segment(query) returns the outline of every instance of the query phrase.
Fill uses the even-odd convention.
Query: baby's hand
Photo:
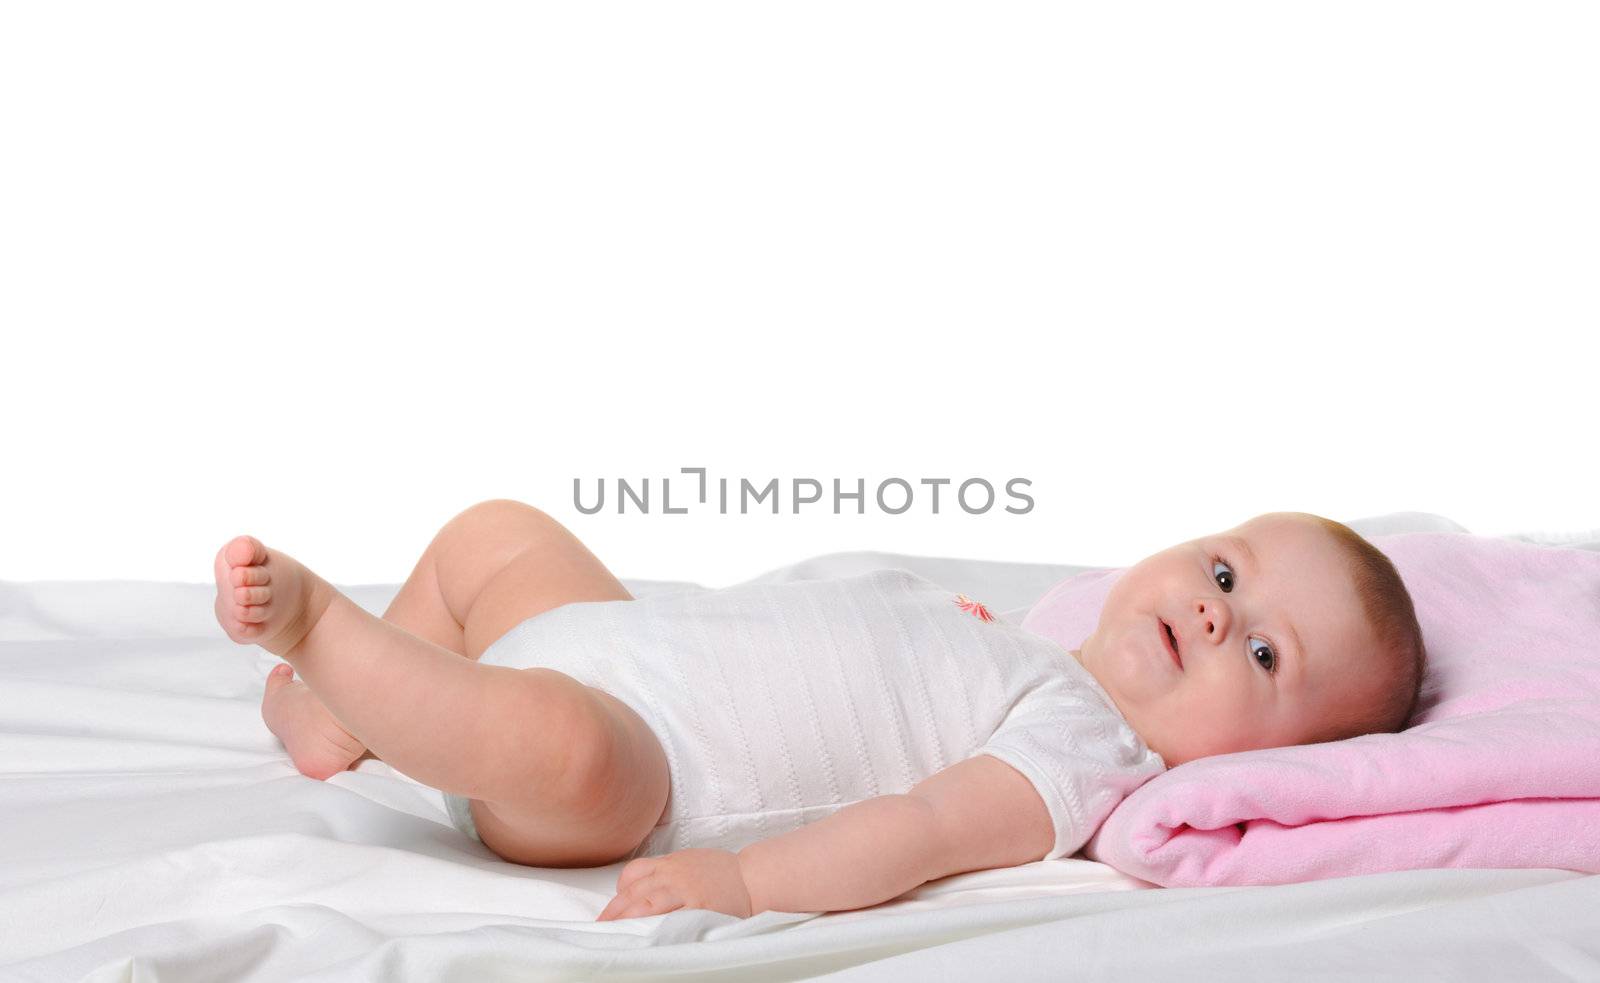
[[[660,857],[645,857],[632,860],[621,869],[617,885],[618,892],[598,917],[597,921],[654,915],[685,907],[712,910],[747,918],[751,916],[752,903],[735,853],[719,849],[694,848],[677,851]]]

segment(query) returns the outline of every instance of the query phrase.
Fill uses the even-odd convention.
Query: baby
[[[325,780],[369,753],[446,794],[453,821],[507,861],[554,868],[627,862],[600,921],[696,907],[747,917],[765,910],[824,911],[868,907],[947,875],[1069,855],[1083,845],[1120,799],[1162,770],[1206,756],[1399,731],[1411,713],[1422,679],[1424,648],[1410,598],[1391,562],[1347,526],[1306,513],[1271,513],[1145,558],[1114,581],[1094,631],[1076,650],[993,617],[980,603],[901,570],[634,598],[561,523],[523,503],[497,499],[470,507],[441,528],[380,620],[296,561],[246,535],[230,540],[215,557],[217,619],[234,642],[259,645],[288,662],[269,675],[261,713],[303,774]]]

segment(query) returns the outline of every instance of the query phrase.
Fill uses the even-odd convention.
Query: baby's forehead
[[[1310,545],[1336,548],[1337,544],[1332,535],[1314,515],[1308,513],[1288,512],[1273,512],[1260,514],[1245,521],[1229,532],[1236,534],[1252,534],[1297,541]]]
[[[1322,561],[1313,570],[1327,577],[1354,581],[1355,559],[1348,547],[1332,532],[1313,517],[1301,518],[1299,513],[1270,513],[1251,520],[1221,535],[1244,540],[1250,551],[1268,567],[1280,567],[1286,564],[1298,565],[1311,558]],[[1313,572],[1301,568],[1299,572]]]

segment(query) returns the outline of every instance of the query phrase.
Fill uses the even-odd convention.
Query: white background
[[[1483,533],[1600,527],[1593,389],[1600,217],[1600,13],[1582,3],[748,4],[48,3],[0,6],[0,310],[5,338],[0,579],[207,580],[220,543],[248,531],[342,583],[399,583],[439,525],[474,501],[505,496],[535,503],[567,523],[619,576],[729,583],[820,552],[857,550],[1113,565],[1271,509],[1301,509],[1344,519],[1400,510],[1436,511]],[[695,466],[753,481],[1027,477],[1035,505],[1027,515],[916,506],[904,515],[795,514],[579,515],[572,480],[661,477]]]

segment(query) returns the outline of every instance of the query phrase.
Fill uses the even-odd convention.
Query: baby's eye
[[[1264,651],[1267,656],[1267,663],[1259,663],[1270,673],[1275,672],[1278,662],[1276,655],[1268,643],[1250,637],[1247,641],[1252,658],[1258,658]],[[1230,566],[1219,557],[1214,557],[1212,571],[1213,577],[1225,592],[1231,592],[1234,585],[1234,574]],[[1262,646],[1258,649],[1254,647],[1257,642]]]
[[[1261,665],[1270,672],[1275,672],[1277,661],[1276,655],[1267,643],[1259,639],[1250,638],[1249,643],[1251,646],[1251,653],[1252,657],[1259,657],[1262,652],[1266,653],[1268,657],[1268,663]],[[1260,643],[1262,647],[1258,649],[1254,647],[1254,643]]]

